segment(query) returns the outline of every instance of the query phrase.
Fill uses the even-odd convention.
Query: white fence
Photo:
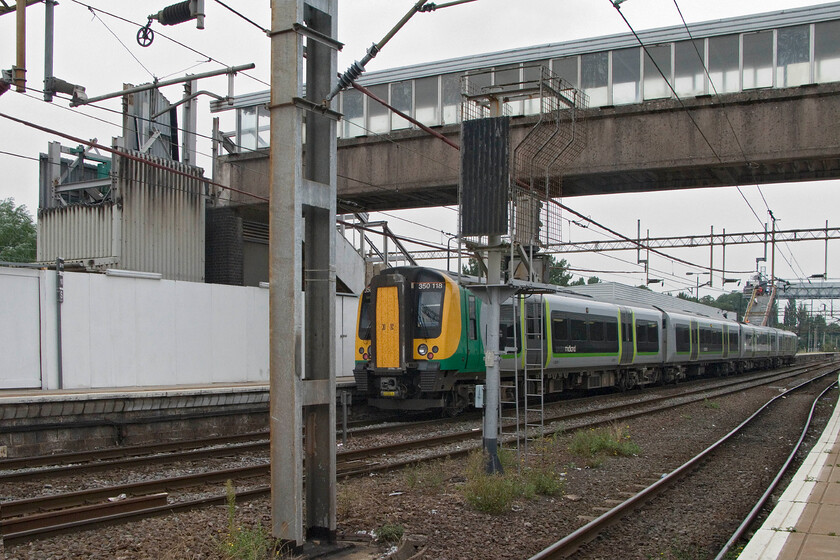
[[[64,301],[61,307],[61,377],[59,381],[56,279],[55,271],[0,268],[0,388],[76,389],[269,381],[268,354],[269,322],[267,289],[164,280],[114,277],[100,274],[64,273]],[[337,376],[352,375],[357,298],[343,296],[336,299],[336,342]]]

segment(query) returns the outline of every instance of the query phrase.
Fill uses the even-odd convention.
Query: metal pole
[[[347,443],[348,421],[348,400],[349,394],[346,390],[341,392],[342,414],[342,444],[346,447]]]
[[[54,35],[54,12],[55,0],[45,0],[45,51],[44,56],[45,64],[44,69],[44,101],[51,102],[53,98],[53,57]]]
[[[726,238],[726,233],[724,227],[722,238],[722,254],[721,277],[721,286],[725,288],[726,282],[726,273],[725,260]]]
[[[709,283],[709,287],[712,288],[713,286],[713,266],[714,258],[713,260],[714,255],[713,251],[714,247],[714,227],[712,224],[711,228],[710,239],[710,256],[709,277],[710,275]]]
[[[16,65],[14,68],[14,82],[16,87],[16,91],[22,93],[26,91],[26,80],[25,76],[26,72],[26,42],[25,38],[26,22],[26,1],[20,0],[16,6],[16,21],[17,43],[17,54]]]
[[[58,389],[63,389],[63,360],[62,337],[62,319],[61,310],[64,298],[63,289],[63,259],[57,257],[56,262],[56,320],[57,324],[56,328],[57,340],[57,361]]]
[[[236,72],[252,69],[256,66],[253,62],[249,64],[241,65],[187,76],[134,87],[103,95],[86,99],[79,99],[75,100],[70,103],[71,107],[93,103],[100,101],[130,94],[191,81],[226,74],[233,76]]]
[[[776,225],[776,221],[775,217],[771,215],[772,223],[771,254],[771,280],[770,285],[771,287],[775,285],[775,239]]]
[[[500,373],[499,334],[501,291],[501,235],[490,235],[488,239],[488,266],[487,279],[489,304],[488,309],[485,357],[486,379],[485,403],[483,429],[483,447],[488,456],[486,471],[490,473],[502,473],[503,469],[498,454],[498,425],[500,405]],[[523,344],[523,352],[527,348]]]
[[[828,280],[827,268],[828,260],[828,220],[826,220],[825,230],[826,234],[825,247],[825,261],[824,276],[824,280]]]

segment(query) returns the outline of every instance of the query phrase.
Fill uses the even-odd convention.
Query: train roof
[[[617,304],[659,308],[666,311],[678,313],[685,313],[718,319],[731,321],[735,320],[734,313],[717,308],[651,291],[613,282],[600,282],[595,284],[576,286],[568,286],[566,289],[579,294],[591,297],[598,300]]]

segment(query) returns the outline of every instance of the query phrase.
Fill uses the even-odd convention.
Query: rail
[[[777,400],[786,398],[788,394],[826,376],[835,374],[839,370],[833,366],[814,377],[775,396],[727,434],[697,455],[667,475],[633,496],[530,558],[530,560],[553,560],[568,557],[584,544],[592,540],[605,529],[632,511],[673,485],[696,468],[717,449],[731,440],[772,404]]]

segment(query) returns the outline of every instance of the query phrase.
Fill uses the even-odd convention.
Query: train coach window
[[[582,320],[572,319],[570,323],[570,328],[571,340],[580,341],[584,341],[588,339],[587,334],[586,327],[586,323]]]
[[[518,324],[515,324],[514,309],[512,305],[501,305],[500,316],[500,338],[499,345],[501,349],[516,347],[518,352],[522,349],[521,338],[521,330]]]
[[[690,336],[690,329],[688,325],[676,325],[675,329],[676,339],[676,350],[679,352],[690,352],[691,347]]]
[[[710,337],[709,350],[711,351],[718,352],[722,351],[723,345],[723,334],[722,330],[712,329],[710,332]]]
[[[739,350],[739,338],[737,332],[729,332],[728,339],[729,337],[729,345],[730,351],[735,352]]]
[[[654,322],[637,322],[636,326],[637,348],[638,352],[658,352],[659,348],[659,333],[658,324]]]
[[[569,340],[569,321],[564,318],[554,318],[552,321],[552,340],[560,342],[564,342]]]
[[[477,322],[476,305],[476,301],[475,296],[469,295],[469,327],[468,325],[469,338],[471,340],[477,340]]]
[[[594,321],[589,323],[590,327],[590,340],[598,342],[601,342],[605,340],[605,323],[598,321]]]
[[[618,342],[618,337],[617,322],[607,322],[605,331],[605,340],[609,342]]]

